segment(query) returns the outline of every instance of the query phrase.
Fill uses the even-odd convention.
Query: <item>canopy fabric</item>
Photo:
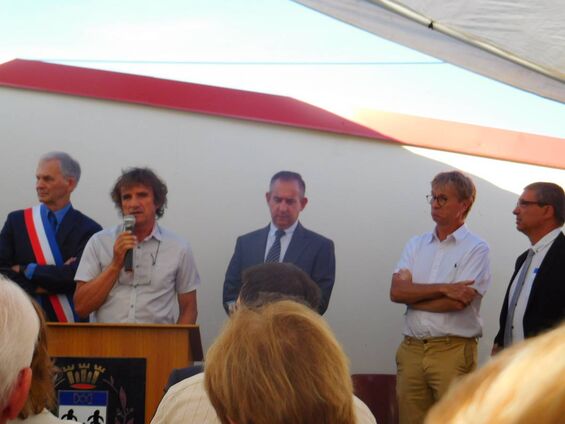
[[[390,40],[482,75],[553,100],[565,103],[565,4],[560,0],[449,0],[293,0],[299,3]]]

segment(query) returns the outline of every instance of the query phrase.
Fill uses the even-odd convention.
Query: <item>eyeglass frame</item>
[[[543,207],[548,205],[548,203],[541,202],[537,201],[531,201],[518,198],[516,205],[518,207],[523,207],[532,205],[536,205],[540,207]]]
[[[432,205],[434,201],[437,201],[439,207],[443,207],[447,202],[450,199],[446,196],[444,195],[434,196],[433,194],[429,194],[425,196],[428,204]]]

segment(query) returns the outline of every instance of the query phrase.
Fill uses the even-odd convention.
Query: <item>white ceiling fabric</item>
[[[482,75],[560,102],[565,103],[565,0],[337,0],[294,0],[297,2],[382,37]],[[433,30],[427,26],[433,21]]]

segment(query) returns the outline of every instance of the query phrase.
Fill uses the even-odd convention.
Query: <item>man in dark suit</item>
[[[0,233],[0,262],[1,272],[21,286],[41,304],[45,311],[48,321],[71,322],[77,320],[72,302],[72,298],[75,288],[74,276],[83,250],[89,238],[101,229],[100,225],[71,206],[70,197],[80,178],[80,164],[64,152],[51,152],[41,157],[36,171],[36,189],[40,205],[28,209],[15,211],[10,213]]]
[[[300,174],[288,171],[280,171],[272,177],[269,190],[266,194],[266,199],[271,215],[271,223],[266,227],[241,236],[237,240],[234,253],[227,269],[223,289],[223,302],[226,312],[230,311],[240,292],[242,272],[249,267],[265,262],[290,262],[305,271],[320,288],[322,292],[322,299],[318,310],[321,315],[327,310],[335,278],[335,262],[334,245],[332,241],[303,227],[298,220],[299,213],[305,208],[308,200],[305,196],[305,184]]]
[[[559,185],[545,182],[536,182],[525,187],[513,212],[516,217],[516,228],[528,237],[531,243],[531,248],[518,257],[513,275],[505,297],[500,316],[500,328],[494,341],[492,355],[513,343],[536,335],[559,324],[565,317],[565,237],[561,230],[565,220],[565,197],[563,189]]]

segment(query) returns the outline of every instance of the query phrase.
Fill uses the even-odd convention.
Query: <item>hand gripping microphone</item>
[[[123,223],[124,231],[133,231],[135,224],[135,220],[136,222],[135,216],[131,215],[125,215]],[[125,271],[133,271],[133,252],[130,248],[126,253],[125,257],[124,264]]]

